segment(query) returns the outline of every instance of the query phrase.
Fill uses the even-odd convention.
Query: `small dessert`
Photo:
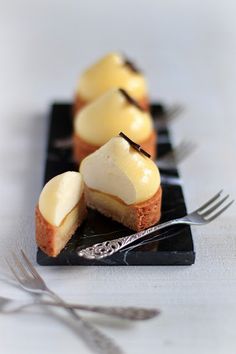
[[[80,173],[69,171],[56,176],[49,181],[44,187],[40,195],[38,204],[36,207],[35,215],[36,221],[36,241],[39,248],[49,256],[56,257],[61,251],[83,221],[87,213],[84,195],[84,184]]]
[[[78,112],[81,108],[112,88],[120,87],[126,90],[128,94],[136,100],[142,108],[149,110],[149,105],[147,87],[144,77],[140,71],[136,68],[134,64],[127,60],[119,54],[115,53],[110,53],[88,68],[81,76],[77,86],[74,108],[74,113]]]
[[[138,144],[142,144],[142,146],[152,157],[154,160],[156,153],[156,133],[153,128],[153,123],[149,112],[143,110],[139,105],[125,90],[116,88],[108,91],[104,94],[78,112],[74,120],[74,139],[73,137],[74,155],[75,160],[78,164],[84,158],[96,150],[107,142],[113,137],[118,135],[122,131]]]
[[[122,136],[114,137],[96,151],[83,160],[80,167],[80,171],[83,177],[85,184],[85,198],[88,206],[134,230],[139,231],[147,228],[155,224],[159,221],[161,213],[161,204],[162,190],[160,184],[160,176],[158,168],[147,153],[137,144],[121,133]]]

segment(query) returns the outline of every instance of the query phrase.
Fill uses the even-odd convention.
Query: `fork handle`
[[[108,337],[98,330],[88,322],[86,321],[72,308],[61,298],[55,293],[49,289],[44,292],[53,299],[58,305],[62,305],[72,316],[76,321],[78,327],[79,325],[79,329],[84,336],[95,352],[102,354],[122,354],[123,352],[113,341],[113,340]]]
[[[150,309],[134,307],[119,307],[113,306],[115,307],[102,306],[82,305],[66,303],[64,305],[60,304],[63,308],[72,309],[77,309],[79,310],[91,312],[103,314],[116,317],[135,321],[136,320],[145,320],[153,318],[159,314],[159,311],[156,309]],[[60,305],[56,303],[46,302],[42,302],[42,305],[58,306]]]
[[[78,255],[87,259],[101,259],[112,255],[117,252],[123,248],[140,239],[152,233],[164,228],[174,225],[178,224],[185,223],[183,219],[179,218],[180,219],[174,219],[169,221],[152,227],[146,230],[141,231],[137,233],[127,236],[112,240],[101,242],[103,243],[98,243],[90,247],[78,251]]]

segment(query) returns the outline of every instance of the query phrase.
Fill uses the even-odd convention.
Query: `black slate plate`
[[[119,252],[111,256],[98,261],[83,259],[76,254],[78,250],[96,243],[115,238],[127,235],[134,232],[92,210],[89,209],[88,218],[78,230],[58,257],[55,258],[49,257],[40,250],[38,250],[37,257],[37,262],[41,265],[190,265],[194,263],[195,255],[190,227],[185,225],[172,227],[161,231],[151,235],[138,244],[134,244]],[[44,184],[51,178],[60,173],[70,170],[78,170],[73,162],[71,148],[66,144],[70,139],[72,131],[71,109],[71,105],[66,103],[55,103],[52,107],[49,122],[50,126],[49,129],[48,144],[46,158]],[[179,178],[178,171],[175,169],[170,171],[161,170],[163,195],[162,216],[161,222],[182,216],[186,214],[186,208],[181,183]],[[171,149],[171,144],[168,129],[164,128],[158,130],[158,155],[160,156]],[[160,119],[158,104],[152,104],[152,111],[153,119],[156,120]]]

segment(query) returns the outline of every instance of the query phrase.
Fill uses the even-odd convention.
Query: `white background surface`
[[[161,98],[168,102],[182,102],[186,107],[185,114],[171,126],[175,142],[185,137],[194,140],[200,148],[181,167],[188,208],[194,207],[223,187],[235,197],[236,193],[235,129],[236,109],[235,103],[236,61],[236,42],[235,1],[177,1],[171,0],[147,1],[88,1],[56,0],[26,1],[0,0],[0,161],[1,165],[0,182],[0,216],[1,220],[0,243],[0,295],[24,299],[26,294],[2,280],[8,275],[3,256],[9,256],[9,251],[23,244],[28,253],[35,259],[33,212],[41,187],[43,172],[46,126],[46,116],[50,103],[55,100],[71,99],[78,74],[90,63],[108,51],[120,49],[136,60],[140,67],[144,68],[150,84],[152,98]],[[92,321],[121,345],[128,354],[150,353],[173,354],[226,354],[235,353],[236,299],[236,234],[235,205],[229,211],[213,224],[200,228],[193,228],[196,256],[196,264],[190,267],[78,267],[38,268],[53,289],[68,300],[91,304],[112,305],[140,305],[160,308],[163,314],[155,320],[135,325],[91,317]],[[26,313],[15,316],[0,316],[0,352],[6,354],[90,353],[87,347],[68,329],[53,319],[43,314]]]

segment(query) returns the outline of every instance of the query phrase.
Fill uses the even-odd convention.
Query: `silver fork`
[[[23,251],[21,249],[21,253],[24,260],[24,264],[13,252],[13,256],[15,267],[6,259],[9,268],[21,287],[27,292],[35,294],[46,295],[53,299],[57,304],[67,305],[66,302],[50,289],[48,287],[42,278],[36,270]],[[83,319],[76,311],[70,308],[65,308],[74,319],[80,334],[82,334],[86,341],[95,352],[102,354],[106,353],[109,354],[120,354],[124,352],[108,337],[94,327],[88,322]]]
[[[96,244],[90,247],[80,250],[78,253],[79,256],[89,259],[101,259],[105,257],[110,256],[122,249],[128,245],[152,233],[167,227],[180,224],[195,225],[204,225],[210,223],[223,213],[227,209],[231,206],[234,200],[226,204],[225,205],[225,201],[230,197],[228,195],[220,199],[223,189],[210,199],[204,204],[194,211],[180,218],[171,220],[167,222],[154,226],[146,230],[124,237]]]
[[[170,169],[174,168],[185,159],[195,150],[196,146],[193,142],[187,141],[182,141],[182,142],[169,152],[157,159],[157,164],[159,168]]]
[[[36,306],[53,306],[65,308],[70,309],[74,309],[112,316],[122,319],[133,320],[131,321],[142,320],[146,320],[156,317],[160,312],[156,309],[151,309],[131,307],[118,307],[85,305],[68,303],[62,304],[56,303],[58,302],[44,301],[39,299],[35,300],[27,301],[20,301],[0,296],[0,313],[11,314],[19,312],[29,307]]]

